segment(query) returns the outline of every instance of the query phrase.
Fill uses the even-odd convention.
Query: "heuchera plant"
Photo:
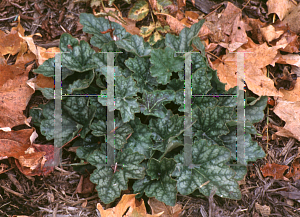
[[[218,196],[238,200],[242,198],[237,180],[242,180],[247,171],[246,165],[228,166],[235,161],[237,120],[236,109],[237,97],[192,97],[192,131],[193,135],[192,160],[194,166],[184,167],[184,72],[184,53],[179,54],[174,52],[193,52],[192,43],[201,53],[192,53],[192,76],[193,94],[208,95],[236,95],[236,87],[225,92],[225,85],[219,81],[216,71],[209,67],[201,40],[197,37],[204,20],[182,30],[179,36],[167,33],[164,39],[157,42],[152,46],[140,36],[130,34],[118,23],[111,22],[101,17],[97,18],[90,14],[82,13],[79,20],[83,27],[83,31],[93,35],[89,43],[102,50],[96,53],[86,41],[79,41],[68,34],[61,35],[60,46],[61,53],[62,69],[62,94],[106,94],[107,60],[107,52],[123,52],[115,54],[115,139],[116,161],[120,166],[114,169],[102,165],[106,163],[106,97],[84,96],[62,97],[62,106],[63,144],[71,140],[81,128],[80,137],[73,146],[80,146],[77,150],[77,156],[96,167],[90,177],[91,182],[95,183],[100,199],[107,204],[112,202],[120,196],[121,190],[127,190],[129,178],[135,180],[133,187],[134,193],[139,193],[136,197],[141,197],[144,193],[149,197],[153,197],[171,206],[175,206],[177,193],[187,195],[198,192],[208,197],[214,187]],[[245,151],[246,163],[265,157],[265,153],[259,145],[251,139],[251,134],[257,134],[253,124],[263,119],[268,97],[246,98]],[[44,88],[41,93],[50,101],[46,104],[30,110],[35,125],[40,127],[41,133],[49,140],[54,139],[54,89]],[[49,77],[54,77],[54,57],[46,61],[33,72]],[[100,33],[114,27],[114,34],[118,40],[114,41],[109,33]]]

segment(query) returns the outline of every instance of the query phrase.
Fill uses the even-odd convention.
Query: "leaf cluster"
[[[228,164],[236,160],[236,130],[237,126],[236,101],[237,87],[225,91],[225,85],[219,81],[216,71],[209,67],[201,40],[197,37],[204,20],[182,30],[179,37],[168,33],[164,39],[157,42],[152,46],[141,37],[127,33],[123,27],[116,23],[111,23],[118,40],[114,40],[109,33],[105,34],[100,33],[110,28],[109,21],[104,18],[85,13],[80,15],[80,21],[83,26],[83,31],[93,35],[90,43],[102,51],[96,53],[86,41],[79,41],[68,34],[62,34],[60,42],[62,72],[62,94],[70,94],[62,99],[63,144],[70,140],[82,129],[80,138],[74,144],[79,147],[76,155],[96,167],[90,178],[95,185],[100,198],[106,204],[112,202],[120,196],[121,190],[128,189],[128,179],[134,179],[133,190],[141,196],[144,192],[148,197],[154,197],[168,205],[175,206],[177,193],[187,195],[197,191],[208,197],[214,188],[219,196],[236,200],[242,198],[237,180],[242,180],[248,170],[245,163],[231,168]],[[108,54],[103,52],[120,52],[114,54],[115,86],[114,94],[115,100],[115,143],[117,170],[104,166],[106,162],[106,144],[102,141],[106,138],[107,90],[106,85],[109,68]],[[192,66],[191,70],[193,95],[202,95],[192,98],[192,138],[192,165],[184,166],[184,139],[185,127],[184,123],[185,101],[185,60],[183,52],[193,52],[192,43],[201,53],[191,53]],[[261,147],[251,139],[251,134],[257,134],[253,124],[264,117],[263,111],[266,105],[267,97],[262,97],[250,103],[246,103],[245,162],[254,161],[266,155]],[[29,110],[35,124],[40,127],[42,133],[49,140],[54,139],[54,89],[43,88],[43,95],[51,101],[47,104]],[[51,57],[33,72],[54,78],[55,59]]]

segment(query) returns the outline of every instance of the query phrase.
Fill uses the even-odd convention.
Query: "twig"
[[[160,15],[164,15],[169,16],[173,18],[174,18],[172,15],[164,13],[154,12],[153,10],[153,12],[156,16],[157,14]]]
[[[191,199],[190,197],[188,200],[189,201],[187,201],[182,209],[183,210],[185,210],[185,208],[188,203]]]
[[[77,201],[70,205],[73,206],[74,206],[78,204],[82,203],[87,200],[88,202],[88,200],[92,200],[99,197],[97,196],[99,195],[95,195],[87,198],[83,198],[78,201]]]
[[[69,143],[81,135],[79,133],[80,133],[82,129],[81,129],[79,130],[77,135],[68,142],[63,145],[63,146],[58,149],[60,149],[64,147],[69,144]]]
[[[11,168],[0,172],[0,174],[5,173],[8,171],[12,170],[13,169],[15,168],[13,167],[11,167]]]
[[[19,5],[18,4],[11,1],[10,4],[13,5],[18,8],[22,10],[23,11],[24,11],[23,7]]]
[[[291,0],[294,5],[297,6],[297,2],[295,0]]]
[[[54,209],[53,213],[53,217],[57,217],[58,205],[60,204],[57,203],[55,208]]]
[[[4,186],[0,185],[0,187],[1,187],[6,191],[19,197],[24,198],[24,195],[14,191]]]
[[[117,128],[118,130],[118,125],[117,127],[110,131],[110,133],[113,133]]]
[[[248,1],[243,7],[241,10],[243,10],[250,2],[250,0],[248,0]]]
[[[15,15],[7,18],[1,18],[0,21],[3,21],[11,19],[16,17],[17,16],[19,15]]]
[[[224,61],[219,58],[219,57],[208,51],[207,52],[207,53],[215,57],[219,60],[224,64],[225,64]]]
[[[117,9],[115,10],[119,10],[118,11],[122,16],[122,13],[117,6],[113,3],[113,6]]]
[[[214,187],[213,188],[211,191],[209,198],[209,217],[213,217],[214,215],[215,204],[213,200],[213,197],[216,192],[217,189]]]
[[[202,18],[204,19],[209,16],[218,9],[222,6],[222,4],[220,5],[215,9],[205,16]]]

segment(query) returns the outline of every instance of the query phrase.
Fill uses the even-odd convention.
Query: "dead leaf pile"
[[[23,112],[26,108],[31,97],[37,87],[53,87],[53,80],[40,75],[28,81],[29,73],[35,61],[41,63],[51,56],[53,57],[53,53],[49,56],[43,48],[35,46],[31,36],[24,36],[25,31],[20,24],[20,18],[19,16],[18,26],[13,28],[10,33],[6,33],[0,30],[0,45],[1,49],[0,58],[0,132],[0,159],[14,158],[17,166],[22,173],[29,176],[40,175],[46,175],[53,171],[53,156],[54,150],[53,145],[41,145],[33,143],[37,136],[34,128],[15,131],[11,129],[14,127],[25,124],[30,127],[31,118],[27,119]],[[7,61],[11,55],[17,55],[16,60],[14,64],[8,64]],[[3,57],[7,54],[7,58]],[[25,67],[26,63],[29,66]]]
[[[267,3],[269,9],[267,14],[278,14],[279,20],[272,24],[267,24],[262,22],[258,19],[253,19],[246,17],[242,18],[242,11],[230,2],[227,2],[227,6],[220,14],[216,11],[209,15],[199,33],[200,38],[205,41],[207,56],[211,67],[217,70],[218,76],[221,82],[226,83],[225,89],[228,90],[237,85],[237,52],[244,52],[244,72],[246,85],[251,91],[259,96],[273,96],[277,102],[274,111],[286,124],[282,130],[276,133],[277,135],[295,138],[300,141],[300,118],[298,114],[300,110],[298,103],[300,100],[300,86],[297,80],[300,69],[299,40],[297,34],[289,28],[290,23],[281,21],[295,11],[299,11],[299,6],[296,6],[293,1],[286,0],[284,3],[270,0]],[[268,66],[275,66],[275,64],[287,64],[293,67],[291,72],[283,70],[272,76],[268,70]],[[220,56],[216,59],[213,53],[217,50],[219,51],[225,48],[226,54]],[[248,37],[250,32],[252,38]],[[283,55],[282,51],[286,52]]]

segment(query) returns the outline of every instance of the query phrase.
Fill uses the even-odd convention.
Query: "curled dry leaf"
[[[278,16],[280,20],[283,20],[285,16],[291,12],[295,6],[293,2],[294,1],[286,0],[277,1],[279,0],[268,0],[268,2],[266,4],[268,8],[268,12],[267,15],[274,13]]]
[[[300,121],[299,123],[300,117],[300,101],[293,102],[287,101],[281,100],[283,99],[277,99],[277,104],[274,110],[274,113],[287,123],[285,125],[282,131],[276,132],[276,135],[282,136],[286,136],[290,137],[290,136],[300,141]],[[286,131],[290,133],[287,135]]]
[[[185,28],[184,24],[183,24],[175,18],[171,16],[168,15],[166,19],[166,21],[169,25],[171,30],[177,34],[178,34],[182,31],[181,30]]]
[[[299,22],[295,22],[295,21],[299,21],[300,19],[300,4],[298,4],[298,6],[293,8],[293,11],[284,18],[283,22],[289,26],[291,30],[297,34],[300,34],[300,27]],[[290,2],[292,2],[291,0]]]
[[[274,40],[275,39],[279,38],[284,32],[285,31],[281,30],[276,31],[274,26],[272,25],[271,25],[264,27],[260,28],[260,30],[264,38],[267,42],[270,42]]]
[[[39,46],[36,46],[37,50],[37,57],[39,65],[42,65],[47,59],[55,57],[56,53],[60,52],[60,49],[57,47],[51,47],[47,49]]]
[[[256,19],[248,18],[246,15],[243,19],[249,26],[252,29],[251,34],[251,39],[255,41],[258,41],[260,45],[261,44],[264,43],[262,34],[260,29],[263,27],[267,26],[267,23],[264,23],[259,20],[260,19]]]

